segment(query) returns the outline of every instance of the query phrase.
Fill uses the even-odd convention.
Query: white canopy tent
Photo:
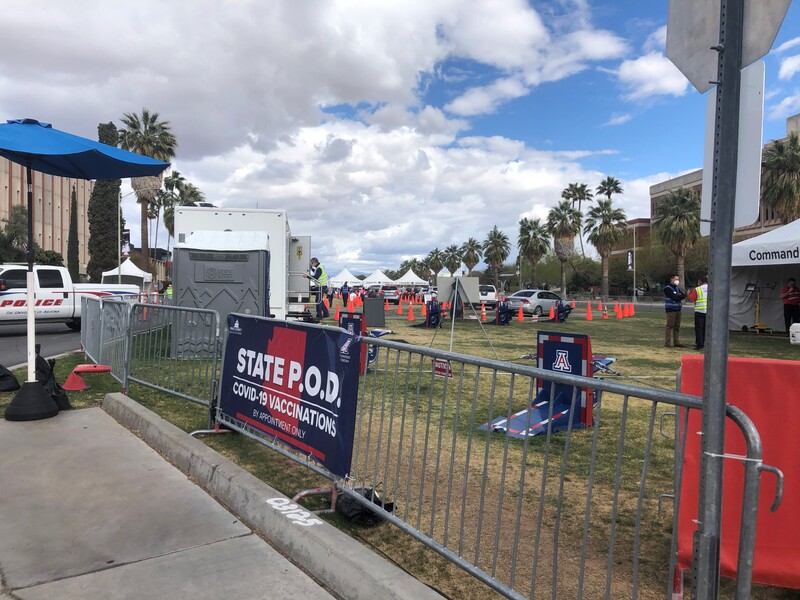
[[[128,258],[118,267],[102,273],[101,282],[113,284],[120,282],[124,284],[131,284],[139,286],[140,290],[145,290],[150,287],[152,280],[152,274],[139,268]]]
[[[418,276],[410,269],[406,273],[399,277],[395,282],[400,285],[427,285],[428,282]]]
[[[365,278],[363,282],[362,282],[364,286],[380,284],[391,284],[395,282],[387,276],[379,269],[375,269],[372,273]]]
[[[346,267],[335,276],[329,279],[329,285],[338,288],[346,283],[350,286],[362,283],[356,276],[354,276]]]
[[[731,329],[741,329],[745,326],[752,327],[755,323],[755,306],[757,298],[760,303],[759,322],[777,331],[784,331],[783,303],[780,297],[780,290],[790,276],[800,280],[800,219],[769,232],[733,245],[732,255],[731,303],[729,324]]]

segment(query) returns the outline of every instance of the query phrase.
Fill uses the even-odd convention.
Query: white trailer
[[[177,250],[187,243],[191,235],[198,232],[261,232],[266,234],[268,240],[269,264],[269,314],[282,319],[292,315],[300,316],[306,312],[306,305],[310,303],[308,280],[302,275],[307,274],[310,257],[310,238],[306,236],[292,236],[289,226],[286,211],[266,209],[235,209],[200,207],[176,207],[174,215],[174,230]],[[189,268],[176,262],[173,269]]]

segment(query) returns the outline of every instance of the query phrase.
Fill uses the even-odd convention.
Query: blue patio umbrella
[[[27,346],[28,372],[27,380],[6,410],[5,418],[9,420],[31,420],[51,417],[58,413],[58,407],[35,379],[35,349],[33,251],[33,222],[32,218],[33,196],[31,170],[58,176],[85,179],[115,179],[158,175],[169,167],[167,163],[52,128],[50,124],[31,119],[16,119],[0,125],[0,155],[26,167],[28,187],[28,231],[27,326],[28,342]]]

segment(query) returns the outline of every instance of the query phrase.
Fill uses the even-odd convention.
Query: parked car
[[[494,285],[479,285],[480,301],[485,304],[486,307],[493,308],[497,305],[498,297],[497,291]]]
[[[518,291],[511,295],[506,299],[510,308],[514,311],[518,311],[521,305],[524,314],[531,315],[540,315],[549,313],[551,307],[557,309],[558,303],[562,301],[561,297],[553,292],[542,290],[533,290],[527,289]]]
[[[367,288],[366,292],[366,296],[372,298],[379,298],[387,300],[391,303],[397,304],[400,299],[400,291],[398,287],[394,285],[390,285],[372,285]]]

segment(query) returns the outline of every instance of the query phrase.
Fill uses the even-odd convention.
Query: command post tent
[[[102,273],[101,283],[108,283],[115,284],[117,283],[137,285],[141,290],[145,290],[150,287],[152,280],[152,274],[137,267],[129,258],[122,262],[120,266],[114,269]]]
[[[418,276],[410,269],[395,281],[396,284],[401,285],[410,286],[427,285],[428,282]]]
[[[365,287],[370,285],[383,284],[392,284],[395,282],[386,275],[379,269],[375,269],[371,274],[366,277],[362,283]]]
[[[751,328],[755,323],[755,310],[756,300],[760,301],[759,322],[777,331],[785,331],[783,316],[783,303],[780,297],[780,290],[785,284],[788,278],[800,279],[800,218],[782,227],[756,237],[739,242],[733,246],[732,260],[731,301],[729,325],[731,329],[738,330],[746,326]]]
[[[346,283],[350,286],[353,286],[355,284],[361,284],[361,281],[355,276],[346,267],[335,276],[329,279],[329,285],[330,285],[336,288],[339,288]]]

